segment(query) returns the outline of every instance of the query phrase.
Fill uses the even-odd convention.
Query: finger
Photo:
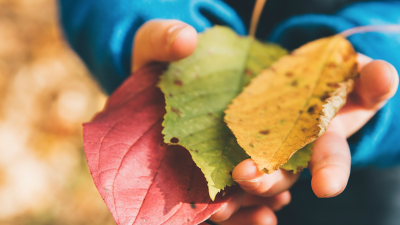
[[[210,217],[210,220],[218,222],[219,221],[224,221],[231,217],[240,207],[243,200],[247,194],[242,190],[240,190],[239,194],[238,194],[232,199],[226,203],[221,207],[219,211],[218,211]]]
[[[261,197],[256,195],[250,194],[247,195],[242,204],[242,207],[258,206],[263,205],[268,207],[274,211],[278,211],[290,203],[291,199],[291,195],[289,191],[285,191],[275,196],[269,197]]]
[[[356,82],[354,91],[349,95],[347,104],[339,111],[338,116],[346,128],[345,127],[346,136],[349,137],[363,126],[386,102],[390,98],[396,93],[398,87],[399,79],[396,69],[390,64],[384,61],[376,60],[365,65],[361,70],[360,77]]]
[[[361,71],[360,76],[355,85],[354,94],[350,97],[356,98],[361,100],[361,105],[367,109],[373,109],[380,108],[382,103],[386,100],[392,97],[395,93],[397,89],[398,83],[398,75],[396,69],[390,64],[384,61],[380,60],[376,60],[364,66]]]
[[[232,174],[234,181],[238,183],[242,189],[251,194],[267,197],[276,195],[290,188],[299,177],[299,173],[297,174],[280,169],[270,174],[266,174],[259,171],[256,165],[253,160],[249,159],[245,160],[235,167]]]
[[[350,151],[343,128],[335,117],[332,121],[330,126],[326,133],[321,136],[315,143],[313,150],[314,152],[311,157],[309,168],[312,175],[312,183],[311,181],[312,188],[317,197],[324,198],[334,197],[341,193],[346,187],[350,174],[351,160]]]
[[[227,220],[220,222],[216,222],[220,225],[255,225],[253,224],[262,225],[276,225],[277,223],[277,219],[273,211],[269,208],[265,206],[259,206],[257,207],[243,208],[241,209],[231,217]]]
[[[132,71],[135,71],[139,68],[153,61],[168,62],[178,60],[187,57],[193,53],[197,44],[197,32],[192,26],[177,20],[152,20],[141,26],[141,28],[136,33],[134,40],[133,54],[133,62]]]

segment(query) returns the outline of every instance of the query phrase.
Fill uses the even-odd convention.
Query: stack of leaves
[[[197,224],[206,219],[234,195],[237,189],[232,179],[231,172],[238,163],[251,156],[261,170],[272,172],[284,164],[283,168],[295,172],[307,166],[311,152],[311,145],[299,150],[322,134],[327,128],[329,122],[344,103],[347,94],[351,89],[356,72],[355,52],[345,38],[336,36],[310,43],[287,56],[285,50],[276,45],[261,43],[249,37],[240,37],[228,28],[215,27],[199,35],[198,47],[192,56],[180,61],[171,63],[158,84],[162,92],[156,87],[158,76],[166,68],[162,65],[155,64],[141,70],[130,77],[110,98],[104,110],[89,123],[84,126],[85,151],[95,184],[118,224]],[[260,73],[237,98],[233,100],[253,78]],[[288,160],[297,151],[296,155]]]
[[[238,144],[235,137],[224,122],[224,111],[228,105],[241,91],[246,84],[256,75],[286,53],[284,49],[272,44],[263,44],[248,37],[240,37],[231,30],[224,27],[216,27],[199,36],[199,42],[196,50],[192,56],[170,65],[168,70],[161,77],[159,85],[165,95],[167,112],[163,124],[164,141],[169,144],[179,144],[189,150],[195,163],[203,172],[207,180],[211,199],[215,198],[216,194],[226,187],[234,184],[231,174],[235,166],[248,157],[244,150]]]

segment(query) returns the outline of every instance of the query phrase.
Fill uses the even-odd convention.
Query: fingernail
[[[254,178],[256,179],[244,180],[233,180],[236,182],[244,189],[255,189],[259,187],[261,183],[261,178]]]
[[[172,26],[168,31],[168,36],[167,41],[169,46],[176,40],[185,28],[189,27],[188,26],[187,24],[179,24]]]
[[[390,93],[392,91],[394,84],[395,77],[399,75],[398,74],[396,68],[392,65],[390,63],[391,76],[391,80],[390,87],[388,93]]]
[[[339,189],[334,191],[326,194],[320,197],[321,198],[331,198],[336,196],[343,192],[344,189],[342,188]]]

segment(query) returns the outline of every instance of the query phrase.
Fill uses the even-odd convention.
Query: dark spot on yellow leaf
[[[190,202],[190,205],[193,210],[194,208],[195,210],[196,206],[194,202]]]
[[[330,97],[329,91],[328,93],[327,90],[324,94],[324,96],[323,94],[320,98],[321,101],[324,101]]]
[[[267,135],[270,133],[270,130],[263,130],[259,131],[260,134]]]
[[[171,93],[169,93],[169,97],[173,97],[173,94]]]
[[[289,78],[294,76],[295,75],[291,72],[286,72],[286,76],[289,77]]]
[[[317,105],[312,105],[314,106],[310,106],[307,111],[309,114],[314,114],[316,109]]]
[[[303,112],[303,110],[301,110],[300,109],[299,114],[302,114]]]
[[[291,86],[296,87],[298,86],[298,81],[296,80],[292,82],[291,85]]]
[[[175,144],[179,143],[179,139],[175,137],[174,137],[170,139],[170,142]]]
[[[321,119],[317,118],[316,117],[316,121],[319,121]]]
[[[337,83],[327,83],[327,87],[328,86],[332,88],[338,88],[341,86]]]
[[[306,128],[302,128],[302,130],[304,133],[307,129]]]
[[[249,146],[253,148],[254,147],[253,143],[249,143]]]
[[[334,63],[332,62],[328,64],[329,69],[330,68],[334,68],[338,66]]]
[[[308,85],[307,85],[304,87],[308,90],[310,90],[310,86]]]
[[[349,55],[344,55],[343,57],[343,61],[346,62],[353,57],[351,56],[353,55],[347,54]]]
[[[178,80],[176,80],[175,79],[174,84],[178,86],[182,86],[183,85],[182,81]]]

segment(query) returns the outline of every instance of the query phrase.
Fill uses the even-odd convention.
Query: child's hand
[[[315,142],[314,151],[309,166],[310,171],[312,175],[312,188],[315,194],[321,198],[326,198],[333,197],[341,193],[345,188],[349,179],[351,163],[350,150],[346,139],[353,134],[369,121],[372,117],[386,102],[390,98],[395,94],[398,87],[399,79],[396,69],[387,62],[379,60],[373,61],[369,58],[360,54],[358,58],[359,64],[360,77],[357,81],[354,90],[348,98],[346,105],[340,110],[338,114],[332,121],[327,132]],[[266,174],[259,172],[253,161],[249,159],[242,162],[233,170],[233,179],[248,193],[259,196],[280,196],[284,194],[289,196],[285,198],[290,200],[290,196],[287,190],[296,180],[299,176],[283,170],[279,170],[271,174]],[[230,202],[230,204],[237,205],[241,203],[235,202]],[[271,218],[275,219],[274,215],[270,214]]]
[[[348,101],[333,120],[327,132],[316,141],[309,167],[312,175],[312,187],[317,197],[333,197],[341,193],[347,185],[351,167],[350,151],[346,139],[364,125],[385,103],[388,99],[394,95],[397,89],[399,80],[398,75],[394,67],[383,61],[374,61],[360,54],[359,61],[360,78],[356,83],[354,92],[348,97]],[[290,202],[290,194],[288,190],[298,178],[298,174],[294,175],[293,173],[280,170],[268,175],[260,172],[252,160],[245,160],[237,166],[233,172],[233,178],[247,193],[243,192],[225,205],[222,209],[212,216],[211,220],[216,221],[220,224],[240,225],[251,224],[277,224],[274,211],[278,210]],[[132,72],[153,61],[169,62],[185,58],[194,52],[197,42],[197,33],[194,28],[180,21],[172,20],[154,20],[148,22],[141,27],[136,34],[134,42]]]

